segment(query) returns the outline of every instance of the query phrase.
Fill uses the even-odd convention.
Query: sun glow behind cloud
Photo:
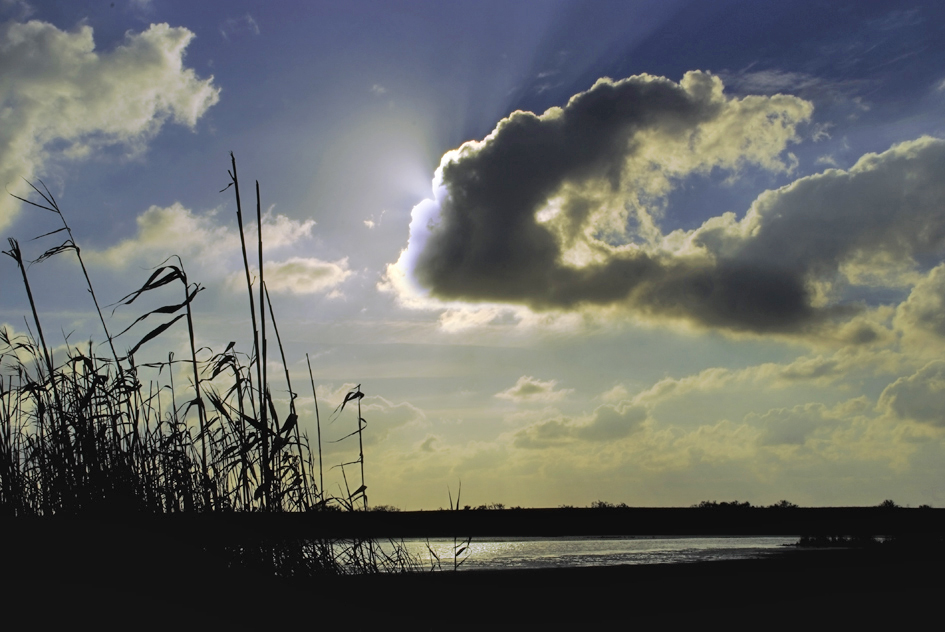
[[[633,259],[635,255],[654,256],[705,257],[696,248],[687,254],[685,242],[668,243],[658,226],[666,195],[686,176],[722,168],[735,174],[743,165],[754,164],[775,172],[790,169],[782,155],[788,143],[798,141],[795,128],[810,117],[811,104],[789,96],[726,98],[721,81],[704,73],[691,72],[678,85],[661,78],[641,76],[618,82],[601,80],[585,93],[574,96],[565,108],[552,108],[539,117],[523,112],[513,113],[482,141],[471,141],[443,156],[434,176],[432,196],[412,208],[409,243],[388,270],[383,288],[393,290],[406,306],[455,307],[470,300],[487,304],[518,303],[539,311],[613,302],[590,294],[555,297],[538,295],[542,291],[567,293],[567,275]],[[543,276],[555,269],[561,270],[557,279]],[[456,268],[455,286],[445,279]],[[530,266],[538,266],[533,272],[520,272]],[[510,280],[508,290],[500,279]]]

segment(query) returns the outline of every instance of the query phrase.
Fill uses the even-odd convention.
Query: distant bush
[[[740,502],[736,500],[729,502],[704,501],[692,506],[693,508],[704,509],[745,509],[752,508],[752,505],[748,502]]]
[[[593,509],[625,509],[629,507],[624,503],[614,504],[606,501],[598,500],[591,503],[590,507]]]
[[[892,499],[887,499],[878,505],[879,508],[884,509],[898,509],[901,507],[894,502]]]
[[[768,506],[768,508],[773,509],[797,509],[799,506],[795,504],[786,500],[780,500],[778,502]]]

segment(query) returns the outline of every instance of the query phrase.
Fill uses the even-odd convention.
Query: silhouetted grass
[[[289,373],[264,280],[259,186],[256,182],[258,279],[252,279],[246,245],[235,157],[229,180],[236,196],[253,338],[249,355],[237,351],[234,342],[205,361],[197,357],[193,302],[203,287],[190,281],[180,258],[174,255],[157,266],[142,286],[117,301],[116,308],[134,305],[141,296],[160,297],[162,305],[141,315],[119,334],[110,333],[74,237],[52,193],[31,184],[40,201],[18,198],[29,205],[56,214],[63,226],[39,237],[65,233],[67,239],[31,262],[25,259],[18,242],[10,238],[8,254],[19,268],[34,320],[22,336],[0,328],[0,517],[89,518],[167,514],[315,512],[367,508],[363,450],[359,449],[360,487],[340,498],[324,494],[319,423],[318,472],[307,434],[301,432]],[[225,545],[226,563],[282,576],[378,572],[411,568],[414,562],[401,555],[386,556],[371,539],[321,540],[269,538]],[[107,341],[111,357],[99,357],[90,341],[87,349],[67,345],[66,357],[57,359],[45,336],[29,280],[30,264],[72,252],[78,259]],[[276,335],[290,395],[288,411],[280,414],[273,399],[266,367],[268,322]],[[151,358],[162,336],[182,319],[187,328],[187,357],[178,360],[173,352],[160,353],[164,360],[139,365],[134,358],[146,344]],[[360,414],[360,386],[347,395],[334,414],[339,416],[348,404],[358,403],[358,446],[365,424]],[[117,345],[133,334],[138,340],[120,356]]]

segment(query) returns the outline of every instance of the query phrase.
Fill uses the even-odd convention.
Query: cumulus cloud
[[[165,24],[155,24],[142,33],[128,33],[124,42],[112,51],[96,52],[92,28],[84,24],[67,33],[48,23],[35,21],[0,23],[0,184],[11,189],[21,186],[22,178],[31,179],[42,174],[51,157],[80,158],[103,146],[122,145],[139,152],[168,120],[190,127],[219,99],[220,90],[208,79],[199,79],[192,69],[184,68],[183,56],[194,34],[185,28],[173,28]],[[0,198],[0,228],[8,225],[19,211],[19,202],[5,195]]]
[[[812,114],[811,104],[792,96],[728,98],[718,77],[691,71],[678,84],[663,78],[641,75],[620,81],[600,80],[588,91],[574,96],[564,108],[553,108],[541,115],[515,111],[482,142],[470,142],[444,156],[434,182],[436,197],[414,208],[408,247],[389,271],[389,281],[403,293],[418,292],[440,299],[518,303],[537,309],[569,309],[585,304],[608,304],[626,300],[634,289],[645,290],[654,280],[669,285],[704,284],[714,279],[690,279],[693,262],[669,260],[651,248],[663,239],[657,226],[661,200],[681,177],[718,168],[734,170],[751,163],[776,172],[790,169],[782,155],[788,143],[796,139],[795,128]],[[736,275],[741,270],[723,270],[721,277]]]
[[[408,402],[394,403],[381,396],[366,396],[362,403],[362,414],[369,425],[370,430],[366,432],[364,438],[365,442],[371,444],[379,442],[386,438],[392,430],[410,424],[422,424],[426,419],[425,413],[419,408]],[[432,442],[428,443],[432,449]]]
[[[763,432],[760,438],[761,445],[804,445],[808,437],[820,428],[825,426],[825,418],[826,407],[822,404],[806,404],[788,408],[773,409],[760,416],[750,414],[746,420],[750,423],[754,422],[762,428]]]
[[[659,226],[666,194],[684,175],[719,168],[736,172],[745,163],[783,172],[791,165],[782,156],[798,125],[811,115],[809,102],[783,95],[727,98],[719,78],[693,71],[678,84],[654,77],[634,77],[618,82],[602,80],[561,108],[554,108],[539,116],[519,111],[502,121],[486,140],[466,144],[443,157],[435,179],[435,197],[414,207],[409,245],[388,269],[388,282],[406,302],[421,305],[434,301],[523,305],[535,311],[617,310],[657,322],[672,321],[735,332],[822,336],[831,331],[846,342],[872,343],[882,332],[864,322],[857,332],[843,326],[863,311],[862,297],[874,287],[909,286],[920,263],[941,256],[945,239],[945,179],[945,142],[927,137],[895,146],[880,154],[867,154],[847,171],[832,169],[760,195],[740,220],[733,212],[713,217],[695,229],[663,233]]]
[[[197,214],[178,203],[167,207],[151,206],[136,218],[137,234],[103,251],[83,250],[84,256],[91,262],[119,269],[133,263],[151,266],[174,254],[181,256],[186,264],[193,261],[204,264],[222,263],[226,254],[239,252],[238,234],[219,223],[214,214]]]
[[[235,219],[225,224],[215,211],[199,214],[177,203],[167,207],[152,206],[137,217],[137,235],[101,252],[90,252],[89,256],[103,263],[118,267],[133,261],[150,260],[157,256],[162,259],[172,254],[204,261],[219,261],[229,257],[239,257],[240,241]],[[302,240],[310,238],[316,221],[310,219],[300,221],[269,211],[262,216],[262,237],[267,250],[276,250],[293,245]],[[247,234],[256,235],[257,228],[255,222],[244,225]]]
[[[188,267],[194,264],[200,267],[201,275],[227,276],[229,287],[245,292],[245,276],[239,254],[241,250],[238,231],[235,226],[222,225],[216,212],[198,214],[176,203],[168,207],[151,206],[137,218],[137,235],[103,251],[84,250],[87,261],[120,269],[134,263],[147,267],[157,264],[173,254],[179,255]],[[297,294],[308,294],[322,292],[336,287],[351,275],[346,258],[330,262],[311,257],[296,257],[266,261],[266,283],[270,291]],[[263,241],[269,251],[279,251],[311,238],[315,222],[311,219],[300,221],[269,211],[263,217]],[[255,223],[245,226],[249,234],[256,234]],[[251,275],[258,276],[257,268],[251,268]]]
[[[293,257],[283,261],[270,262],[266,268],[266,285],[272,292],[288,292],[294,294],[306,294],[317,293],[334,287],[340,284],[353,273],[348,269],[347,257],[335,262],[327,262],[314,258]]]
[[[522,376],[517,381],[515,385],[495,395],[495,397],[519,403],[528,402],[548,402],[561,400],[574,389],[563,389],[555,390],[556,380],[543,381],[530,376]]]
[[[640,429],[647,418],[647,408],[627,401],[616,404],[604,404],[595,409],[592,414],[577,418],[562,416],[533,423],[515,433],[513,443],[517,448],[542,448],[576,440],[591,442],[605,442],[624,438]]]
[[[884,390],[879,401],[879,407],[888,411],[900,418],[918,421],[945,428],[945,361],[935,361],[926,365],[911,376],[899,378]]]
[[[945,339],[945,264],[940,264],[933,269],[913,287],[908,298],[898,306],[895,318],[895,326],[902,331],[907,342],[917,342],[921,345],[931,343],[937,348]]]

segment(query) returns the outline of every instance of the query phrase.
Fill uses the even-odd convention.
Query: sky
[[[302,429],[315,436],[314,403],[305,364],[309,354],[323,416],[356,384],[363,389],[365,477],[370,502],[412,510],[446,507],[462,485],[462,504],[548,507],[605,501],[640,506],[687,506],[707,499],[808,505],[945,504],[945,6],[937,2],[783,1],[396,1],[292,2],[125,0],[110,2],[0,0],[0,177],[7,193],[27,197],[30,182],[47,184],[69,222],[101,302],[111,304],[135,289],[169,256],[178,254],[190,278],[205,287],[194,301],[198,347],[252,352],[251,333],[233,190],[225,190],[233,151],[246,205],[252,208],[254,180],[260,183],[267,283],[296,393]],[[30,266],[30,280],[50,346],[87,345],[108,354],[76,260],[61,256]],[[0,200],[0,236],[17,238],[31,260],[60,241],[56,218],[5,195]],[[25,334],[29,305],[14,261],[0,260],[0,325]],[[186,353],[186,329],[178,325],[135,355],[145,359]],[[106,309],[112,331],[124,329],[146,306]],[[326,465],[350,461],[356,443],[326,444]],[[327,440],[348,434],[356,421],[342,416],[324,428]],[[339,468],[327,473],[326,492],[340,492]],[[131,348],[141,328],[119,337],[118,347]],[[277,381],[277,405],[287,409],[288,389]]]

